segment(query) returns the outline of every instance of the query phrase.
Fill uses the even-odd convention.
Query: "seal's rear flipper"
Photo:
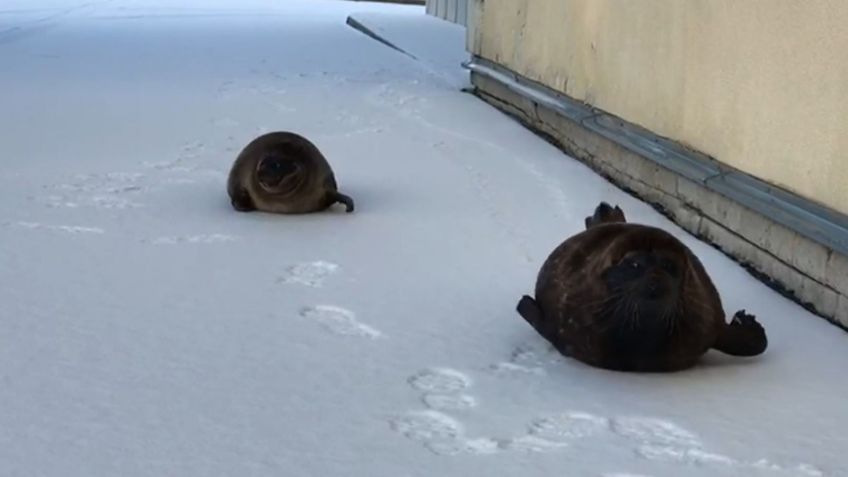
[[[241,212],[247,212],[254,211],[256,208],[247,190],[243,187],[238,187],[231,193],[231,204],[234,209]]]
[[[346,213],[350,213],[354,211],[354,203],[353,199],[346,195],[336,192],[335,195],[335,201],[344,204],[346,207]]]
[[[726,325],[720,334],[715,345],[713,347],[717,350],[729,355],[743,357],[749,357],[762,354],[766,350],[768,343],[764,328],[757,322],[754,316],[746,313],[745,310],[740,310],[734,316],[730,324]]]
[[[626,219],[622,209],[617,205],[614,207],[605,202],[601,202],[596,208],[593,215],[585,218],[585,226],[587,230],[594,226],[606,223],[614,223],[618,222],[622,223],[626,222]]]

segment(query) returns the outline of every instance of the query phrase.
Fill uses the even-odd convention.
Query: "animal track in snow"
[[[432,393],[451,393],[458,392],[469,387],[471,383],[470,379],[464,374],[458,371],[448,368],[433,368],[420,371],[409,378],[408,383],[416,390]]]
[[[464,394],[451,394],[427,393],[421,399],[427,407],[434,410],[449,411],[459,411],[471,409],[477,406],[476,399],[472,396]]]
[[[144,187],[137,183],[145,176],[138,173],[117,173],[93,174],[77,174],[71,182],[45,186],[53,192],[43,197],[30,197],[49,207],[55,208],[60,207],[74,208],[83,207],[91,207],[103,209],[124,209],[141,207],[141,204],[126,197],[143,191]]]
[[[190,166],[187,162],[198,157],[206,148],[204,144],[200,142],[191,142],[183,145],[180,150],[175,159],[164,161],[152,162],[148,161],[143,163],[143,166],[150,169],[173,172],[192,172],[197,167]]]
[[[191,244],[207,244],[229,242],[235,241],[236,237],[223,234],[202,234],[200,235],[183,236],[173,237],[160,237],[152,240],[151,243],[155,245],[173,245],[186,243]]]
[[[9,226],[28,229],[37,229],[59,231],[74,234],[101,234],[106,233],[104,229],[96,227],[77,226],[69,225],[52,225],[30,222],[21,221],[19,222],[5,224]]]
[[[373,339],[379,338],[383,336],[380,331],[372,327],[357,320],[354,312],[340,307],[328,305],[317,305],[303,308],[299,314],[303,317],[316,321],[329,331],[336,334],[350,336],[355,336]]]
[[[603,417],[581,412],[566,412],[561,414],[549,417],[540,418],[532,422],[529,427],[529,434],[551,441],[558,441],[596,436],[609,430],[609,420]]]
[[[300,263],[289,266],[286,270],[285,274],[276,280],[279,283],[292,284],[298,284],[317,288],[322,286],[326,278],[339,270],[339,266],[335,263],[319,260],[319,261]]]

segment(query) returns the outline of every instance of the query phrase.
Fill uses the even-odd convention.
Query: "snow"
[[[0,11],[1,189],[0,214],[0,476],[366,476],[568,475],[583,476],[834,476],[846,474],[845,334],[758,283],[741,268],[476,98],[459,91],[455,61],[464,52],[416,46],[426,30],[446,28],[417,7],[326,0],[169,2],[154,0],[97,2],[5,0]],[[668,227],[700,255],[717,283],[729,314],[742,307],[757,315],[768,331],[771,349],[759,359],[738,360],[711,353],[698,368],[671,376],[603,372],[560,358],[513,311],[550,250],[583,225],[583,219],[601,199],[622,205],[631,220]],[[332,212],[294,217],[236,213],[225,193],[225,176],[237,151],[258,133],[280,129],[296,130],[315,141],[333,164],[341,190],[356,199],[356,213]],[[392,50],[344,24],[349,14],[374,23],[420,61]],[[413,34],[391,27],[393,14]]]

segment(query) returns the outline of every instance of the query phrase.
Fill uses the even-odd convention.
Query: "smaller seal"
[[[732,356],[751,357],[764,353],[768,344],[765,331],[753,316],[740,309],[727,324],[719,294],[698,258],[678,239],[662,229],[645,225],[628,223],[621,208],[602,202],[585,221],[586,230],[568,238],[551,253],[538,273],[534,298],[524,294],[517,306],[517,311],[535,330],[562,354],[592,366],[610,370],[640,372],[672,372],[690,368],[711,348]]]
[[[285,214],[300,214],[322,211],[337,203],[345,204],[347,213],[354,211],[354,201],[346,195],[339,193],[333,171],[327,160],[315,145],[303,136],[292,132],[279,131],[263,134],[247,144],[237,157],[229,174],[227,188],[233,209],[241,212],[258,211]]]

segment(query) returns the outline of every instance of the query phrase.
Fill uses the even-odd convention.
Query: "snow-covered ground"
[[[709,246],[698,241],[476,98],[460,92],[453,61],[418,62],[344,25],[350,12],[376,13],[384,24],[394,16],[422,39],[419,28],[436,28],[420,7],[319,0],[112,1],[4,0],[0,3],[0,280],[0,476],[552,476],[847,476],[846,335],[774,293]],[[738,360],[711,353],[700,368],[670,376],[604,372],[558,357],[513,310],[521,294],[531,291],[537,270],[551,249],[580,226],[599,200],[620,203],[631,219],[670,228],[703,258],[730,312],[743,308],[757,315],[768,331],[771,349],[759,359]],[[313,139],[333,163],[341,189],[356,199],[356,211],[293,217],[237,213],[229,207],[224,178],[237,151],[258,133],[282,129],[298,131]]]

